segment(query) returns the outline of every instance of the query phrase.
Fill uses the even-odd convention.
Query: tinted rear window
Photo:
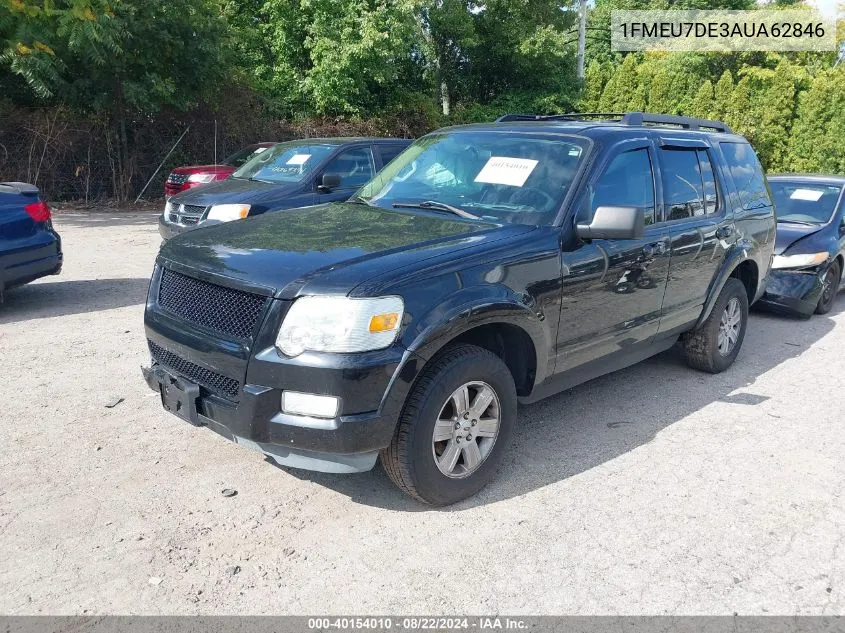
[[[744,143],[721,142],[720,145],[728,166],[731,177],[739,195],[742,206],[746,209],[752,209],[769,206],[771,202],[762,168],[750,144]]]
[[[381,156],[383,165],[386,165],[402,152],[406,146],[392,145],[382,145],[380,146],[376,146],[378,151]]]

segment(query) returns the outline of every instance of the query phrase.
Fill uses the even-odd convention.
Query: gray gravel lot
[[[0,309],[0,430],[5,439],[0,454],[0,613],[387,614],[391,613],[484,614],[842,614],[845,610],[845,381],[845,296],[830,315],[804,321],[754,314],[738,363],[723,375],[710,376],[687,369],[677,349],[522,410],[515,442],[496,481],[475,498],[444,510],[431,510],[416,504],[394,489],[380,469],[357,476],[326,475],[282,469],[206,430],[194,428],[165,413],[141,378],[139,366],[147,362],[142,320],[147,281],[159,243],[153,216],[69,213],[56,217],[67,257],[64,273],[11,292]],[[237,489],[237,496],[223,497],[224,488]]]

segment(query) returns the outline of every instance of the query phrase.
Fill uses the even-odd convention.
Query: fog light
[[[307,416],[325,418],[334,418],[338,414],[340,402],[339,397],[320,395],[289,391],[283,391],[282,396],[282,409],[284,413]]]

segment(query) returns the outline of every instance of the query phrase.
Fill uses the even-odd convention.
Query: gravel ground
[[[150,214],[66,213],[55,219],[67,253],[64,273],[11,292],[0,309],[0,364],[3,368],[0,471],[0,614],[225,614],[417,613],[440,614],[842,614],[845,610],[845,479],[844,296],[831,315],[804,321],[754,314],[737,365],[719,377],[686,369],[677,349],[522,410],[515,442],[496,481],[475,498],[441,511],[420,507],[393,488],[381,470],[350,477],[284,470],[206,430],[194,428],[165,413],[141,379],[140,366],[147,362],[142,324],[143,302],[159,238]]]

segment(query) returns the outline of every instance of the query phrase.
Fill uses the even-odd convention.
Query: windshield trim
[[[770,186],[780,184],[811,188],[828,187],[839,187],[839,194],[831,212],[830,216],[826,221],[817,223],[804,223],[808,225],[820,227],[825,227],[832,223],[838,212],[845,204],[845,184],[833,182],[823,182],[798,178],[786,178],[779,177],[768,179]],[[772,202],[777,211],[774,193],[772,193]],[[780,224],[782,220],[777,215],[776,210],[776,223]],[[790,220],[783,220],[784,223],[790,223]]]
[[[467,127],[448,127],[435,130],[416,139],[402,150],[403,152],[425,138],[439,134],[458,135],[470,134],[482,132],[512,136],[517,135],[550,140],[561,140],[570,139],[583,147],[583,157],[572,179],[572,184],[560,204],[555,214],[553,221],[547,224],[531,225],[559,228],[565,220],[566,211],[580,185],[580,181],[586,170],[586,165],[591,162],[593,150],[595,144],[592,138],[570,132],[561,132],[554,130],[521,130],[465,126]],[[522,224],[526,226],[531,224],[503,222],[495,222],[485,218],[484,221],[504,226]],[[407,213],[407,209],[380,207],[386,211]],[[351,198],[365,199],[359,194],[370,182],[363,185]],[[478,220],[469,220],[454,216],[455,221],[475,222]],[[378,171],[373,178],[379,176]]]

